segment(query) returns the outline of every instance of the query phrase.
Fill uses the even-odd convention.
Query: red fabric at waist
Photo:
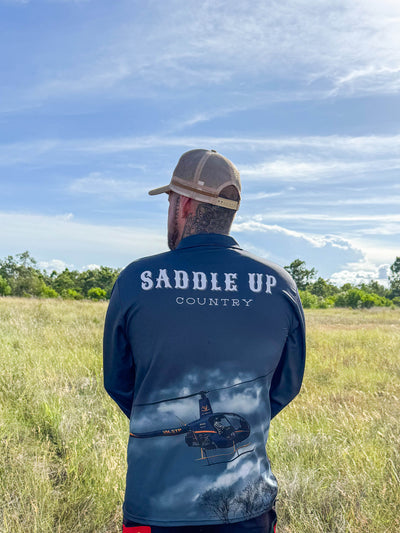
[[[151,527],[149,526],[140,526],[128,527],[124,525],[123,526],[123,533],[151,533]]]

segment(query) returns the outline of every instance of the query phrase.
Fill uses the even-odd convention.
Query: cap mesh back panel
[[[174,175],[180,179],[189,181],[193,183],[193,179],[198,165],[205,152],[204,150],[192,150],[192,151],[185,153],[180,159],[174,171]]]
[[[202,170],[201,177],[202,181],[204,181],[207,186],[212,188],[217,189],[223,184],[232,180],[232,174],[231,169],[225,160],[219,155],[214,154],[206,161]]]

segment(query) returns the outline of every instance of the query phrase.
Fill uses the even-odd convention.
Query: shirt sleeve
[[[304,317],[299,297],[291,304],[294,305],[294,313],[291,327],[278,365],[273,375],[270,390],[271,419],[277,415],[285,406],[289,404],[300,391],[304,373],[305,363],[305,336]]]
[[[106,316],[105,322],[103,342],[103,358],[104,386],[107,392],[129,419],[130,417],[134,394],[135,370],[134,361],[129,342],[126,335],[125,318],[121,309],[118,280],[114,286],[111,296]]]

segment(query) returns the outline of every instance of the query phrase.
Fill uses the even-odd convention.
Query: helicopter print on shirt
[[[215,464],[232,462],[242,455],[253,452],[254,448],[243,450],[249,447],[251,442],[237,446],[250,436],[251,430],[249,422],[240,414],[229,412],[213,412],[210,401],[206,394],[212,391],[201,391],[193,394],[149,404],[137,404],[137,406],[152,405],[174,400],[187,398],[200,395],[199,404],[199,418],[193,421],[174,428],[163,429],[147,432],[131,432],[129,436],[139,439],[172,436],[185,435],[185,442],[187,446],[200,448],[200,456],[196,461],[201,461],[208,466]],[[240,385],[240,383],[232,386]],[[254,381],[259,378],[250,381]]]

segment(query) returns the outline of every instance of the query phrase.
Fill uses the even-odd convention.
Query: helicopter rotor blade
[[[217,391],[222,390],[229,389],[244,384],[256,381],[265,378],[273,372],[273,370],[264,375],[251,379],[236,383],[232,385],[206,390],[195,392],[191,394],[172,398],[168,398],[166,399],[147,403],[133,404],[137,407],[147,406],[154,405],[167,402],[175,401],[192,397],[199,395],[206,394]]]
[[[176,401],[182,399],[190,398],[202,393],[206,394],[206,393],[210,391],[199,391],[201,392],[196,392],[191,394],[178,397],[170,398],[153,402],[137,404],[134,405],[137,407],[146,406],[150,405],[154,405],[158,404],[172,401]]]
[[[248,380],[247,380],[227,386],[208,390],[206,393],[214,392],[217,391],[231,388],[244,384],[248,383],[253,382],[266,377],[274,371],[272,369],[271,371],[264,375]]]

